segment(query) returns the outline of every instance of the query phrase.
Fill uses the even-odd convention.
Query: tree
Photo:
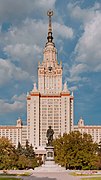
[[[24,149],[21,145],[19,141],[18,143],[17,152],[19,155],[22,155],[24,151]]]
[[[20,169],[24,167],[27,168],[33,168],[34,169],[37,165],[38,167],[37,158],[36,159],[35,154],[32,144],[30,146],[28,140],[26,140],[26,144],[24,149],[23,147],[23,153],[21,157],[19,157],[18,163],[18,167],[20,162]],[[22,158],[25,162],[26,163],[22,163]],[[19,147],[20,149],[22,148],[20,147]]]
[[[15,148],[10,141],[11,140],[6,139],[8,138],[3,137],[1,138],[0,139],[0,169],[14,169],[12,168],[16,167],[16,163],[18,158],[18,156],[16,152]]]
[[[29,167],[29,159],[23,154],[21,155],[20,155],[18,159],[17,164],[18,169],[21,169],[19,170],[25,169]]]
[[[26,144],[24,150],[24,155],[29,158],[35,158],[35,152],[34,152],[32,144],[30,146],[28,140],[26,140]]]
[[[37,159],[36,160],[35,155],[32,145],[29,145],[28,141],[27,143],[26,141],[26,146],[25,148],[21,146],[20,141],[18,144],[17,150],[8,139],[4,137],[1,138],[0,139],[0,169],[20,169],[33,168],[37,166],[38,166]]]
[[[29,158],[35,158],[35,152],[34,152],[32,144],[30,145],[28,151],[29,149]]]
[[[97,155],[98,157],[96,163],[97,169],[101,170],[101,140],[98,145],[97,151]]]
[[[53,143],[55,152],[55,161],[65,167],[71,169],[90,169],[94,168],[96,159],[96,152],[97,144],[93,143],[91,136],[87,134],[83,134],[83,136],[80,132],[76,131],[74,132],[70,132],[70,134],[64,134],[62,138],[61,136],[55,140],[54,141]]]

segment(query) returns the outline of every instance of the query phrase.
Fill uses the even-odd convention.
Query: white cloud
[[[88,66],[86,64],[81,63],[77,64],[73,64],[71,67],[67,66],[66,68],[66,64],[64,70],[65,77],[65,81],[76,83],[80,82],[82,82],[80,81],[85,82],[89,80],[85,77],[81,76],[81,74],[86,72],[89,71]],[[74,89],[76,90],[77,88],[75,85]],[[67,75],[68,72],[68,77]]]
[[[45,9],[50,9],[54,7],[56,0],[52,0],[50,1],[44,0],[38,1],[36,0],[37,6],[39,6],[39,8],[43,8],[42,7]]]
[[[97,14],[90,22],[85,24],[84,31],[83,35],[81,37],[78,42],[78,44],[77,44],[75,49],[76,57],[76,61],[80,63],[80,62],[82,63],[86,63],[88,66],[90,71],[101,71],[101,28],[100,23],[101,25],[101,13],[97,13]]]
[[[74,56],[74,63],[69,70],[69,78],[66,79],[70,82],[76,83],[89,82],[89,78],[91,77],[87,77],[85,73],[88,72],[101,72],[101,25],[100,27],[101,21],[101,4],[99,3],[95,3],[94,6],[93,6],[89,8],[82,8],[76,3],[69,3],[67,7],[69,11],[71,17],[80,21],[81,24],[82,22],[82,29],[83,33],[82,33],[80,38],[79,38],[75,48],[75,50],[73,54]]]
[[[80,64],[82,63],[75,65],[74,64],[70,70],[70,76],[73,77],[74,77],[82,73],[82,72],[86,72],[88,69],[88,68],[86,64]]]
[[[0,59],[0,85],[4,85],[12,80],[18,80],[20,81],[25,80],[29,78],[29,74],[21,69],[22,68],[17,67],[8,60]]]
[[[57,36],[60,37],[60,36],[65,39],[66,37],[66,39],[71,38],[69,39],[73,38],[73,29],[63,24],[60,24],[55,22],[54,24],[53,22],[54,32],[56,38]]]
[[[32,77],[33,72],[33,68],[38,69],[36,68],[39,60],[42,60],[42,50],[44,47],[47,40],[48,26],[49,25],[41,20],[30,19],[26,18],[28,19],[24,20],[20,26],[13,26],[8,30],[10,31],[1,34],[1,42],[3,43],[4,47],[4,51],[12,61],[19,61],[20,65],[21,68],[25,71],[27,71]],[[55,43],[57,38],[58,39],[62,41],[66,38],[70,38],[70,40],[73,36],[73,32],[72,28],[70,28],[64,25],[65,24],[53,23],[53,37],[55,37]],[[36,74],[36,70],[34,74],[35,76]],[[60,46],[62,45],[60,44],[59,44]]]
[[[19,64],[19,66],[31,76],[34,75],[34,76],[37,74],[33,73],[33,71],[34,67],[36,69],[38,63],[37,59],[41,58],[40,57],[41,52],[42,54],[42,50],[39,46],[35,45],[27,45],[23,43],[24,44],[20,44],[8,45],[5,47],[4,46],[5,55],[6,53],[12,62],[13,62],[17,61]]]
[[[72,66],[67,69],[66,67],[64,73],[66,76],[65,78],[68,82],[76,84],[78,83],[89,82],[89,77],[87,77],[85,73],[90,71],[91,72],[96,72],[101,71],[101,25],[100,27],[101,21],[101,4],[99,3],[95,3],[93,7],[84,9],[80,7],[78,3],[69,3],[67,7],[69,12],[69,15],[76,20],[79,20],[82,26],[82,30],[83,32],[81,35],[81,36],[76,45],[75,50],[72,55],[73,55],[74,59]],[[76,86],[73,88],[75,89],[78,87]],[[67,73],[68,75],[65,74]]]
[[[94,18],[96,14],[100,11],[101,11],[101,4],[96,2],[95,2],[94,6],[93,6],[89,8],[85,8],[87,9],[83,8],[82,8],[76,3],[68,3],[67,8],[69,12],[71,17],[80,21],[84,23],[86,23],[90,21],[90,19],[91,21],[93,17]]]
[[[18,101],[12,102],[14,103],[9,103],[4,100],[0,99],[0,114],[9,113],[14,112],[18,112],[22,111],[25,107],[25,104],[22,102]]]
[[[5,21],[3,22],[10,21],[8,22],[13,21],[18,21],[20,19],[24,19],[25,17],[33,15],[34,16],[35,14],[40,15],[42,16],[44,13],[45,11],[45,14],[47,10],[51,8],[52,9],[54,9],[55,4],[56,0],[46,1],[48,0],[40,0],[42,1],[34,0],[16,0],[18,1],[14,0],[0,0],[0,20],[1,22]]]
[[[13,113],[18,112],[19,113],[24,111],[26,106],[26,94],[23,93],[19,95],[15,94],[10,100],[10,101],[4,99],[0,99],[0,114],[9,113]]]
[[[12,26],[7,33],[3,34],[1,34],[1,39],[5,45],[7,44],[12,45],[19,44],[23,44],[28,45],[26,46],[32,45],[32,47],[36,45],[38,47],[43,47],[43,42],[45,43],[47,41],[48,27],[48,23],[43,22],[45,21],[39,20],[40,21],[33,19],[28,19],[27,17],[27,19],[23,21],[21,25],[17,27],[18,26]],[[54,37],[54,33],[57,38],[70,38],[70,40],[73,36],[73,29],[63,24],[58,24],[60,23],[53,22],[53,35]]]
[[[30,46],[32,45],[20,44],[16,44],[14,45],[8,45],[5,47],[4,48],[5,53],[9,54],[14,58],[18,60],[21,58],[25,58],[29,56],[32,58],[35,51],[36,54],[40,54],[42,50],[41,49],[41,48],[36,45]]]
[[[32,45],[36,45],[34,44],[41,46],[43,41],[43,37],[45,41],[45,38],[47,34],[46,31],[47,33],[47,25],[41,20],[29,19],[28,18],[24,20],[20,26],[12,26],[7,33],[4,34],[4,37],[2,33],[2,37],[5,43],[5,45],[8,44],[21,44]],[[41,39],[41,43],[40,41]]]
[[[75,91],[78,90],[78,87],[76,86],[72,86],[68,89],[71,91]]]
[[[19,95],[14,95],[11,100],[16,101],[22,102],[26,101],[26,94],[22,93],[22,94],[18,96]]]

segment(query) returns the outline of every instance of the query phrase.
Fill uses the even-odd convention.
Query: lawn
[[[21,178],[17,178],[5,177],[0,177],[0,180],[21,180]]]
[[[90,178],[82,178],[82,180],[101,180],[101,177],[92,177]]]
[[[88,174],[90,173],[86,174],[88,173],[75,172],[68,173],[71,174],[69,175],[76,176],[92,176],[96,174]]]

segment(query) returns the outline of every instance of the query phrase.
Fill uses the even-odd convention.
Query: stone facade
[[[33,89],[27,96],[27,115],[28,135],[28,139],[31,144],[36,148],[40,146],[45,147],[47,141],[46,137],[46,133],[49,126],[51,126],[54,131],[54,138],[59,136],[57,135],[63,135],[64,132],[69,133],[72,129],[73,131],[73,124],[74,118],[73,120],[74,115],[73,106],[74,99],[73,94],[70,94],[70,92],[67,87],[67,86],[66,82],[62,88],[62,63],[59,63],[57,57],[57,51],[54,44],[52,34],[52,27],[49,23],[47,41],[45,47],[43,51],[43,60],[41,64],[39,61],[38,68],[38,88],[37,88],[35,83]]]
[[[80,120],[79,120],[77,125],[74,125],[74,130],[77,131],[77,130],[81,133],[86,133],[91,135],[92,136],[92,140],[97,143],[99,143],[101,140],[101,126],[97,125],[99,126],[93,125],[86,125],[85,126],[84,121],[81,117]]]

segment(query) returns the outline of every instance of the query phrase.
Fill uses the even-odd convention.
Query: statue
[[[47,129],[47,134],[46,134],[48,141],[47,146],[51,146],[52,145],[53,137],[54,132],[53,129],[52,130],[50,125],[48,131]]]

